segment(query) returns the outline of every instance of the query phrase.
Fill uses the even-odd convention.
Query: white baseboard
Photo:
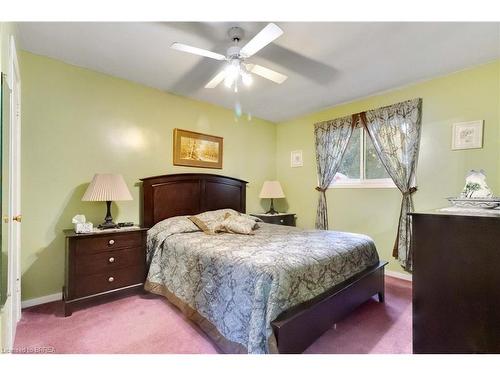
[[[394,271],[389,270],[385,270],[385,275],[392,277],[409,281],[412,281],[412,276],[411,274]]]
[[[21,302],[21,306],[22,308],[26,308],[51,302],[57,301],[62,299],[62,292],[61,292],[50,295],[44,296],[37,298],[26,300],[25,300]]]
[[[62,293],[60,292],[54,294],[40,297],[32,299],[22,301],[21,305],[22,309],[51,302],[58,301],[62,299]],[[394,271],[389,270],[385,270],[385,275],[392,277],[409,281],[412,281],[412,275],[410,274]]]

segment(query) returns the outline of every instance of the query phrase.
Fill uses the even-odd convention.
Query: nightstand
[[[113,230],[105,230],[89,233],[76,234],[72,229],[64,231],[66,238],[65,267],[65,285],[63,289],[64,315],[69,317],[76,305],[134,289],[142,289],[146,276],[146,232],[148,228],[139,228],[135,227]]]
[[[282,225],[291,226],[295,226],[295,222],[296,218],[295,214],[289,213],[280,213],[275,215],[269,214],[250,214],[253,216],[257,217],[266,223]]]

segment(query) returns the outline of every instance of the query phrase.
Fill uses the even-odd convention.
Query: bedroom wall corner
[[[496,195],[500,195],[500,60],[483,65],[340,105],[277,124],[277,175],[287,192],[288,210],[297,214],[299,227],[313,228],[317,203],[317,193],[314,189],[317,181],[313,133],[313,123],[347,115],[417,97],[423,98],[423,113],[421,145],[417,175],[418,192],[414,195],[416,210],[426,210],[447,206],[446,197],[457,195],[463,187],[466,172],[471,169],[485,169],[488,175],[488,183]],[[399,191],[394,188],[366,189],[329,189],[327,193],[330,229],[366,233],[374,239],[382,258],[390,261],[388,268],[393,271],[404,272],[391,254],[397,228],[401,198]],[[484,119],[484,147],[479,149],[451,151],[452,123]],[[290,152],[297,149],[303,149],[304,167],[290,168]]]
[[[276,124],[256,118],[236,117],[231,110],[165,92],[38,55],[22,52],[20,58],[23,106],[22,167],[23,225],[22,244],[22,300],[29,300],[60,292],[63,282],[65,245],[62,230],[71,227],[71,218],[78,213],[86,215],[87,219],[95,224],[102,222],[106,205],[94,202],[81,202],[81,197],[95,172],[122,173],[135,200],[114,203],[112,208],[115,221],[140,221],[140,191],[139,178],[171,173],[197,172],[220,174],[239,178],[249,181],[247,193],[247,212],[263,211],[258,195],[264,180],[276,178]],[[186,129],[224,137],[224,153],[223,170],[172,166],[173,128]]]

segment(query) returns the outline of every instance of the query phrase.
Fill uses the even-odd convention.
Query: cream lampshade
[[[131,200],[133,199],[127,186],[121,174],[95,174],[84,195],[81,201],[106,201],[107,205],[107,213],[105,218],[105,222],[98,226],[101,229],[109,229],[118,227],[113,221],[111,214],[111,201],[118,201]]]
[[[270,210],[265,213],[267,214],[277,214],[278,212],[274,210],[273,199],[276,198],[284,198],[285,196],[279,181],[265,181],[261,190],[259,197],[261,198],[268,199],[270,198],[271,200]]]

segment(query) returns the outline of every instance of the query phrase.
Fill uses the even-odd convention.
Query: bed
[[[207,235],[201,232],[183,228],[186,216],[214,210],[229,209],[245,213],[246,182],[235,178],[208,174],[174,174],[143,179],[143,222],[146,227],[154,227],[148,234],[148,259],[150,266],[144,289],[164,296],[204,330],[224,353],[300,353],[336,322],[362,303],[376,295],[381,303],[384,299],[384,262],[380,261],[372,240],[365,235],[326,231],[305,231],[298,228],[261,223],[252,236],[229,234]]]

